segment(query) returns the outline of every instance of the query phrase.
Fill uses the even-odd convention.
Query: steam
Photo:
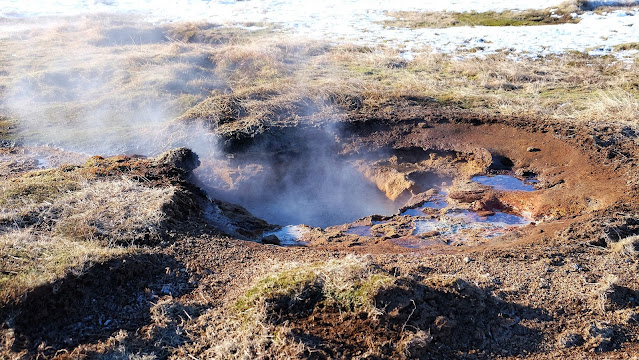
[[[18,138],[25,145],[48,145],[89,155],[137,154],[151,156],[177,146],[187,146],[199,154],[202,165],[196,172],[200,184],[212,197],[243,205],[255,215],[275,224],[304,224],[323,227],[350,222],[372,214],[391,214],[398,208],[354,168],[353,160],[339,156],[339,132],[328,118],[324,128],[292,128],[274,131],[243,145],[236,154],[224,154],[218,147],[220,139],[202,126],[172,121],[185,110],[207,96],[214,89],[224,85],[225,80],[216,76],[204,48],[171,42],[163,36],[167,28],[121,18],[82,17],[73,19],[44,20],[36,26],[22,26],[0,32],[2,42],[9,50],[0,59],[6,63],[6,73],[1,74],[3,83],[10,84],[2,93],[0,112],[16,120]],[[295,61],[305,61],[302,56]]]
[[[185,62],[179,48],[172,45],[162,34],[165,29],[142,22],[109,18],[82,17],[68,20],[42,20],[29,30],[5,30],[0,36],[8,48],[2,59],[7,65],[3,83],[11,84],[3,93],[0,105],[3,114],[17,120],[17,135],[21,142],[30,145],[48,145],[82,153],[107,155],[133,153],[152,156],[170,148],[191,143],[203,151],[211,152],[195,140],[203,142],[201,129],[193,129],[175,124],[167,132],[167,125],[184,110],[180,103],[184,98],[202,96],[217,80],[212,78],[208,84],[196,81],[204,75],[198,65]]]
[[[372,214],[392,215],[399,206],[391,201],[358,171],[354,166],[355,159],[338,155],[339,143],[335,140],[341,135],[333,122],[322,128],[292,128],[282,134],[265,135],[264,138],[244,148],[232,158],[214,167],[205,165],[195,170],[205,187],[215,197],[241,204],[255,215],[275,224],[283,225],[302,224],[321,227],[347,223]],[[227,178],[228,182],[218,181],[222,178]],[[232,179],[242,179],[234,184]]]

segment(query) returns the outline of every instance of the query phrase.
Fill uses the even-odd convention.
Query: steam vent
[[[429,359],[639,359],[639,1],[486,0],[426,1],[351,0],[318,2],[257,0],[145,2],[129,1],[0,1],[0,359],[198,359],[310,359]]]

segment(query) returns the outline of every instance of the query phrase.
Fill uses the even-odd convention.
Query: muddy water
[[[475,212],[465,210],[461,211],[454,211],[445,215],[438,219],[418,220],[415,221],[415,230],[414,235],[421,235],[435,231],[439,232],[443,235],[455,235],[460,234],[468,230],[480,230],[488,235],[493,235],[501,230],[528,225],[530,221],[521,216],[499,212],[489,216],[481,216]]]

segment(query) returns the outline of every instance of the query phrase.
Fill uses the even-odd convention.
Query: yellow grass
[[[27,291],[65,276],[70,271],[80,273],[94,262],[104,261],[112,257],[135,251],[135,248],[122,248],[106,247],[97,242],[88,241],[80,242],[61,237],[54,238],[30,229],[16,229],[0,234],[0,253],[3,257],[0,261],[0,306],[15,301]]]

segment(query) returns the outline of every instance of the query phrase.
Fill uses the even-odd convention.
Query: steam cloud
[[[397,208],[355,169],[349,161],[336,155],[335,127],[310,131],[295,131],[287,138],[255,142],[232,159],[227,159],[218,148],[218,139],[201,127],[172,122],[182,111],[180,101],[204,96],[224,79],[217,79],[201,67],[204,55],[198,53],[185,55],[162,36],[163,28],[144,23],[131,24],[129,20],[87,18],[72,20],[44,20],[40,23],[1,28],[0,35],[10,50],[0,59],[9,65],[1,75],[3,82],[12,84],[1,93],[1,113],[17,120],[19,138],[27,145],[49,145],[90,155],[138,154],[152,156],[176,146],[190,146],[200,157],[203,164],[197,171],[202,186],[214,197],[243,205],[255,215],[273,223],[284,225],[303,223],[314,226],[326,226],[349,222],[374,213],[391,213]]]
[[[210,168],[203,166],[196,170],[204,184],[215,197],[243,205],[255,215],[275,224],[286,225],[303,223],[308,225],[323,227],[351,222],[372,214],[382,214],[389,215],[395,212],[398,206],[386,197],[353,166],[352,159],[337,155],[339,150],[336,140],[340,133],[332,123],[322,129],[312,128],[293,128],[278,135],[267,136],[262,140],[244,149],[232,159],[226,161],[227,168],[233,172],[226,178],[241,177],[243,172],[247,178],[235,185],[212,180],[221,178],[210,174],[214,170],[220,171],[222,167]]]

